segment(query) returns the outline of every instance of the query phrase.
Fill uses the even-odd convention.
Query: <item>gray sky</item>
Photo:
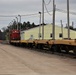
[[[23,15],[37,13],[40,11],[42,11],[42,0],[0,0],[0,15],[4,15],[2,16],[7,15],[7,16],[12,15],[10,16],[14,15],[19,15],[17,14]],[[63,20],[64,27],[67,21],[67,17],[66,19],[67,16],[66,13],[64,13],[56,11],[56,24],[60,25],[58,24],[60,24],[60,20]],[[14,17],[0,17],[0,30],[2,27],[6,27],[11,21],[14,21],[12,20],[17,18]],[[34,22],[37,24],[39,23],[39,15],[36,15],[32,16],[22,16],[22,22],[25,21],[30,21],[31,23]],[[67,0],[55,0],[56,2],[55,1],[56,5],[56,8],[60,9],[67,10]],[[70,11],[75,12],[76,12],[76,0],[69,0],[70,2]],[[46,13],[45,16],[45,23],[52,23],[52,15],[50,17],[50,15]],[[76,20],[76,15],[71,15],[70,13],[70,24],[73,20],[76,25],[75,18]],[[48,5],[47,6],[48,11],[52,11],[52,1],[54,0],[51,0],[50,4]],[[46,5],[49,1],[50,0],[45,0]],[[52,14],[52,12],[50,13]]]

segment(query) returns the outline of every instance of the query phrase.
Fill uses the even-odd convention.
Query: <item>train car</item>
[[[10,40],[20,40],[20,31],[18,30],[14,30],[16,29],[10,31]]]

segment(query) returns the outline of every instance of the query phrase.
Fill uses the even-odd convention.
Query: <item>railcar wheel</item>
[[[61,53],[61,49],[62,49],[60,45],[56,45],[56,52]]]
[[[68,52],[70,51],[66,49],[65,52],[66,50],[66,54],[70,53]]]
[[[56,53],[56,45],[52,45],[51,50],[51,51],[53,55],[55,51]]]
[[[76,47],[74,47],[73,51],[76,56]]]
[[[65,51],[68,55],[69,52],[69,50],[68,46],[65,46]]]
[[[43,45],[42,44],[38,44],[37,47],[39,49],[43,49]]]

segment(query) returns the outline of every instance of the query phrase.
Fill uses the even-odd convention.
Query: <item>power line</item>
[[[50,1],[46,4],[46,3],[44,4],[48,5],[51,3],[51,0],[49,0]]]
[[[0,17],[17,17],[19,15],[0,15]],[[31,14],[21,15],[19,16],[29,16],[38,15],[38,13],[33,13],[35,14]]]
[[[64,13],[67,13],[67,11],[60,9],[56,8],[56,11]]]
[[[16,17],[18,15],[0,15],[0,17]]]
[[[56,8],[56,11],[64,13],[68,13],[66,12],[68,11],[60,9]],[[69,12],[70,14],[75,15],[76,15],[76,12]]]
[[[29,16],[38,15],[40,13],[33,13],[35,14],[31,14],[21,15],[22,16]]]
[[[0,20],[1,21],[10,21],[8,20]]]
[[[0,17],[8,17],[6,18],[11,17],[17,17],[19,15],[0,15]],[[39,15],[39,13],[35,13],[31,14],[21,15],[19,16],[30,16]],[[49,12],[52,12],[50,11],[46,10]],[[43,12],[46,13],[48,12]],[[41,12],[41,14],[42,14],[42,13]]]
[[[50,15],[53,15],[51,14],[50,14],[47,8],[45,1],[44,0],[44,5],[47,13]]]

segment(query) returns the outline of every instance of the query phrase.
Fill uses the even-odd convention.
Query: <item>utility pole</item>
[[[55,4],[55,0],[53,0],[53,25],[52,36],[53,36],[52,39],[55,40],[55,11],[56,5]]]
[[[20,18],[19,22],[21,23],[21,15],[18,15]]]
[[[20,17],[20,19],[19,23],[21,24],[21,19],[21,15],[17,15]],[[20,24],[20,29],[21,31],[21,26]]]
[[[11,21],[12,25],[12,29],[14,30],[13,20]]]
[[[12,22],[14,23],[11,25],[14,25],[15,19],[14,18]],[[11,27],[14,29],[15,29],[15,26]]]
[[[40,16],[39,25],[39,40],[41,36],[41,12],[39,12]]]
[[[72,22],[72,26],[74,29],[74,22]]]
[[[11,27],[11,23],[10,21],[8,28],[9,26],[9,31],[13,29]]]
[[[69,22],[69,0],[67,0],[67,20],[68,32],[68,39],[70,39],[70,33]]]
[[[61,28],[62,38],[63,40],[63,27],[62,20],[60,20],[61,24]]]
[[[44,39],[44,0],[42,0],[42,39]]]
[[[18,18],[16,16],[17,22],[17,31],[18,29]]]
[[[11,30],[15,29],[13,27],[13,21],[11,21],[10,24],[10,30]]]

